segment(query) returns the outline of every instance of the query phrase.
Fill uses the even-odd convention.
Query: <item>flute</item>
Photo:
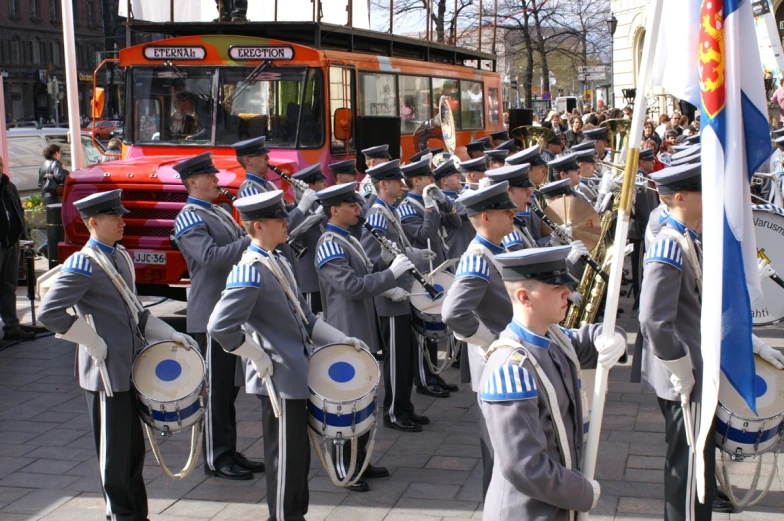
[[[530,205],[531,208],[540,219],[551,228],[553,233],[563,242],[570,244],[574,241],[565,233],[561,227],[551,221],[546,215],[543,210],[536,205]],[[602,270],[600,265],[588,253],[580,257],[599,274],[605,282],[609,282],[609,277],[607,273]]]
[[[396,255],[399,255],[403,253],[397,248],[385,237],[369,224],[365,218],[358,216],[358,221],[365,229],[369,231],[374,238],[383,248]],[[436,300],[442,297],[444,292],[437,289],[425,279],[425,277],[415,268],[408,270],[414,278],[421,284],[432,300]]]
[[[280,169],[269,163],[268,167],[274,172],[289,183],[296,189],[302,192],[306,191],[309,187],[308,184],[303,181],[294,178],[286,173]]]

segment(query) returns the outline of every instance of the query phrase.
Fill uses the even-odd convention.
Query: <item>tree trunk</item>
[[[534,69],[534,49],[530,32],[529,17],[528,11],[526,9],[523,16],[523,28],[522,32],[525,45],[527,62],[526,65],[524,80],[525,88],[525,107],[532,108],[532,88]]]
[[[536,45],[537,50],[540,56],[542,75],[543,90],[542,95],[546,92],[550,92],[549,71],[550,73],[547,58],[547,52],[545,42],[541,28],[541,21],[539,15],[539,9],[536,4],[536,0],[532,0],[531,5],[532,9],[531,10],[533,16],[534,22]]]
[[[438,0],[437,11],[434,15],[435,27],[436,31],[437,43],[445,43],[445,24],[446,4],[446,0]]]

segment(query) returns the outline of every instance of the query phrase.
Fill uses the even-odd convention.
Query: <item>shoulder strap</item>
[[[350,235],[346,238],[330,232],[332,239],[337,241],[351,249],[352,251],[362,259],[369,272],[372,272],[373,265],[359,242],[355,238]]]
[[[186,204],[181,211],[201,211],[217,217],[219,221],[229,233],[232,237],[239,238],[240,234],[236,223],[231,215],[225,210],[219,206],[213,205],[213,209],[209,209],[193,204]],[[233,224],[229,225],[229,220]]]
[[[255,262],[259,262],[269,270],[278,281],[287,297],[287,298],[305,324],[309,324],[305,314],[296,295],[297,288],[296,285],[292,288],[290,281],[280,270],[277,262],[269,256],[265,256],[247,249],[242,256],[241,264],[251,264]],[[290,268],[286,264],[286,268],[292,278],[291,280],[296,280],[293,275]]]
[[[99,266],[107,275],[112,283],[118,291],[126,304],[137,326],[139,322],[139,313],[144,312],[144,308],[136,296],[133,290],[130,289],[120,274],[114,268],[109,260],[104,253],[97,249],[90,246],[85,246],[81,251],[81,253],[95,261]]]
[[[496,261],[495,257],[491,251],[487,247],[476,241],[471,241],[473,242],[469,245],[469,249],[473,245],[475,245],[481,249],[483,253],[484,257],[486,257],[488,261],[490,261],[498,272],[501,273],[502,271],[500,264]]]
[[[404,231],[400,222],[397,217],[397,215],[392,212],[384,205],[378,204],[380,203],[376,203],[372,206],[379,208],[384,215],[391,223],[395,228],[398,233],[399,237],[398,239],[400,243],[399,245],[404,248],[410,248],[411,245]]]

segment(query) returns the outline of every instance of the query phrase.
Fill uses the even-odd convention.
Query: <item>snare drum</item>
[[[132,381],[137,393],[141,418],[148,425],[157,431],[167,434],[175,433],[192,426],[200,420],[204,413],[201,398],[206,372],[206,365],[198,350],[185,348],[180,344],[168,340],[149,345],[140,353],[134,362],[132,372]]]
[[[753,205],[753,220],[759,259],[763,256],[770,260],[772,269],[779,274],[784,274],[784,209],[778,207],[771,204]],[[779,287],[771,278],[767,278],[761,282],[763,296],[754,306],[752,310],[752,321],[755,326],[775,324],[784,320],[784,288]]]
[[[310,357],[308,372],[309,399],[308,404],[309,424],[316,433],[327,438],[334,438],[348,439],[357,437],[369,431],[375,421],[375,399],[380,376],[378,364],[373,356],[365,350],[357,350],[353,345],[343,344],[330,344],[317,349]]]
[[[756,378],[756,403],[758,414],[754,414],[722,373],[719,391],[719,405],[716,412],[716,427],[717,447],[733,456],[744,458],[761,454],[773,448],[783,433],[784,423],[784,371],[778,370],[755,354]]]
[[[411,290],[410,302],[412,313],[412,326],[419,335],[437,341],[446,337],[450,334],[442,320],[441,315],[442,306],[445,299],[445,295],[454,282],[454,276],[447,272],[440,272],[435,275],[432,283],[437,290],[445,292],[443,296],[434,302],[419,282],[414,281]]]

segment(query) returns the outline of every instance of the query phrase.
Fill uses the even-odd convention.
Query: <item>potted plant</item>
[[[46,230],[46,214],[42,199],[40,195],[33,195],[23,202],[23,207],[25,215],[25,219],[29,236],[32,236],[32,230]]]

